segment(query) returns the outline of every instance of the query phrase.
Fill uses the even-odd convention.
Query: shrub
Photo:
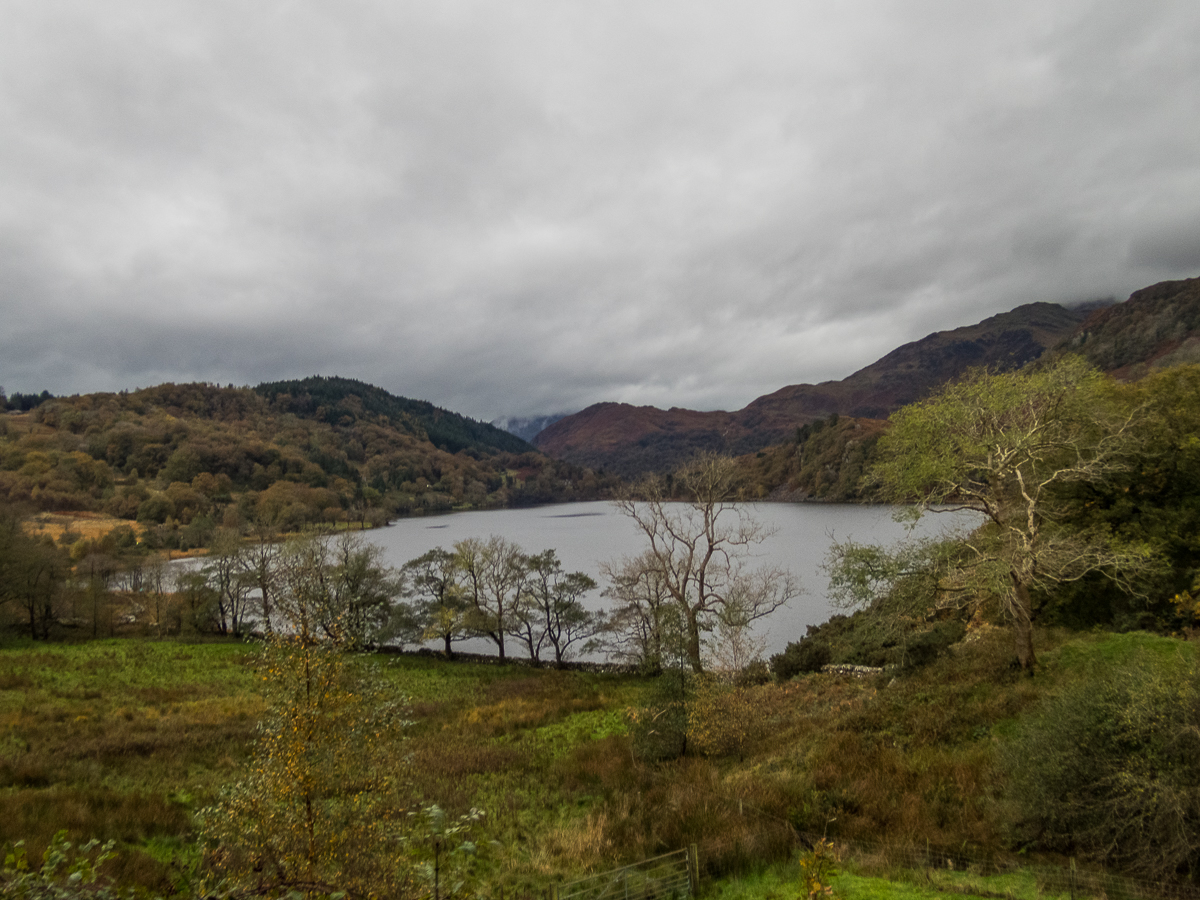
[[[645,705],[631,713],[630,731],[635,757],[647,761],[656,761],[676,758],[686,753],[688,732],[688,704],[694,692],[693,677],[681,668],[671,668],[654,678],[645,698]]]
[[[1078,852],[1098,862],[1117,864],[1144,877],[1157,879],[1200,876],[1200,676],[1194,667],[1141,655],[1130,662],[1101,668],[1072,684],[1023,725],[1005,747],[1004,760],[1010,775],[1010,791],[1020,810],[1019,834],[1048,848]]]
[[[747,746],[760,736],[762,729],[762,720],[750,688],[727,682],[713,676],[705,676],[698,679],[694,694],[687,708],[687,734],[689,745],[693,750],[707,756],[735,756],[743,759]]]
[[[948,612],[942,614],[946,617],[930,621],[893,616],[886,607],[859,610],[850,616],[836,615],[821,625],[808,626],[806,636],[799,641],[789,643],[783,653],[771,657],[771,669],[779,680],[786,680],[800,674],[819,671],[826,664],[845,664],[871,666],[893,666],[908,669],[926,666],[965,635],[965,626],[960,615]]]

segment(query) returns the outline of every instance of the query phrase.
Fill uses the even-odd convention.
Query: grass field
[[[727,739],[657,764],[636,756],[629,713],[644,706],[657,685],[649,679],[382,654],[355,657],[408,700],[410,726],[397,758],[403,758],[415,804],[436,803],[453,817],[480,806],[487,814],[476,833],[489,883],[505,893],[540,892],[552,882],[698,844],[704,873],[728,899],[797,897],[798,885],[786,866],[797,857],[797,832],[830,834],[840,840],[1003,854],[1007,812],[995,748],[1038,699],[1093,668],[1139,655],[1194,662],[1195,646],[1148,635],[1040,635],[1042,670],[1032,680],[1007,668],[1007,634],[984,635],[920,671],[862,679],[821,675],[740,689],[716,706],[720,721],[699,724]],[[120,851],[110,870],[120,881],[166,891],[196,858],[193,814],[243,773],[264,708],[255,644],[116,639],[74,644],[9,642],[0,651],[0,844],[25,839],[35,855],[60,828],[76,839],[115,839]],[[834,886],[846,897],[927,896],[920,891],[969,891],[969,884],[877,884],[877,871],[849,869]],[[1025,889],[987,882],[981,895],[1026,897]],[[937,879],[963,877],[938,870]]]

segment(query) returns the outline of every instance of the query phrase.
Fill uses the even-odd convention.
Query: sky
[[[597,401],[732,410],[787,384],[843,378],[905,342],[1038,300],[1077,304],[1200,272],[1200,2],[1147,0],[544,0],[290,0],[0,0],[0,383],[10,392],[84,393],[189,381],[246,384],[325,373],[358,379],[480,419],[575,411]]]

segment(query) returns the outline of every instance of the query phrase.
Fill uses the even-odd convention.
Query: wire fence
[[[682,900],[694,894],[698,885],[698,856],[696,846],[691,847],[553,887],[550,893],[550,900]]]

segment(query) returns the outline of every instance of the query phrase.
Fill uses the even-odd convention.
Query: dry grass
[[[78,511],[74,512],[42,512],[28,519],[25,527],[31,533],[38,535],[48,535],[56,542],[60,541],[64,533],[72,533],[81,538],[97,542],[114,529],[121,526],[132,527],[138,534],[142,533],[143,527],[140,523],[95,512]]]

